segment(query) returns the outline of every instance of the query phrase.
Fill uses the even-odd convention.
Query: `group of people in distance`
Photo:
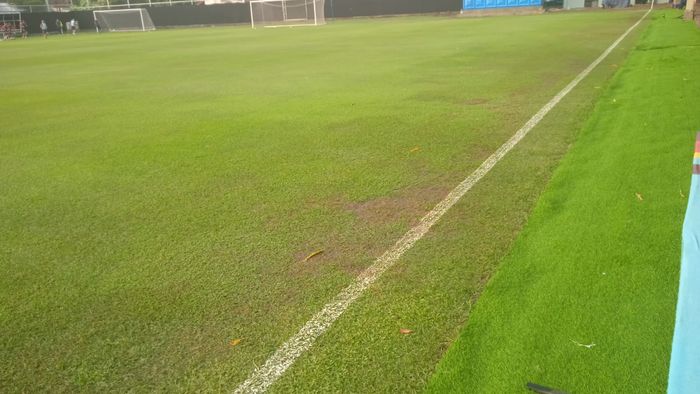
[[[0,34],[3,41],[13,39],[19,37],[26,38],[28,37],[29,29],[26,20],[22,20],[20,21],[8,21],[0,22]],[[65,27],[65,31],[69,32],[74,35],[79,31],[79,24],[77,20],[72,19],[64,24],[60,19],[56,19],[55,23],[56,29],[60,34],[64,34],[64,25]],[[39,27],[43,37],[47,39],[48,33],[48,26],[45,20],[41,20]]]
[[[78,21],[73,18],[69,21],[65,23],[65,29],[73,35],[77,33],[79,29],[79,25]],[[40,27],[43,36],[47,39],[48,33],[48,26],[45,21],[46,20],[41,20]],[[64,23],[60,19],[56,19],[55,23],[56,27],[60,34],[64,34]]]
[[[19,35],[24,38],[26,38],[28,34],[28,30],[26,21],[22,21],[10,22],[6,21],[4,22],[0,22],[0,32],[3,41],[16,38]]]
[[[684,9],[686,8],[687,0],[670,0],[670,3],[673,8],[680,9]]]

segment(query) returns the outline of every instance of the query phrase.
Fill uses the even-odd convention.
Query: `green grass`
[[[317,29],[274,29],[222,28],[160,31],[146,34],[82,35],[1,43],[0,213],[0,391],[219,391],[232,389],[414,223],[642,14],[635,11],[473,19],[418,17],[337,22]],[[364,297],[273,388],[284,391],[414,391],[422,388],[445,349],[469,313],[469,304],[513,241],[544,185],[606,82],[626,54],[634,35],[580,86],[499,166],[444,218],[442,222]],[[302,258],[319,248],[325,253],[304,264]],[[397,333],[403,326],[416,332],[406,337]]]
[[[694,135],[700,128],[700,113],[688,109],[700,88],[696,67],[700,59],[700,33],[694,25],[680,21],[678,10],[653,14],[654,20],[602,96],[567,158],[562,162],[513,248],[487,286],[458,341],[449,350],[430,383],[427,392],[475,392],[484,393],[525,392],[524,383],[532,381],[573,393],[658,393],[666,390],[680,258],[681,227],[689,188]],[[572,341],[597,344],[589,349],[575,345]]]

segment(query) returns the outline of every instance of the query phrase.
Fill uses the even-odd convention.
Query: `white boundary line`
[[[234,392],[236,394],[265,392],[295,361],[298,357],[309,349],[313,344],[356,299],[389,268],[394,265],[401,256],[428,232],[430,228],[482,178],[539,123],[546,114],[562,100],[568,93],[614,50],[623,39],[646,18],[653,8],[653,0],[650,8],[635,24],[628,29],[595,60],[547,103],[523,126],[506,142],[490,156],[471,174],[456,187],[412,228],[399,239],[395,244],[364,271],[347,287],[310,319],[300,330],[279,348],[260,368],[256,368],[251,374]]]

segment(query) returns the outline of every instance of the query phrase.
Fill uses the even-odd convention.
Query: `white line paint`
[[[395,244],[364,271],[346,288],[316,314],[292,337],[286,342],[267,360],[263,366],[254,370],[248,378],[233,392],[236,394],[264,392],[292,365],[299,356],[308,350],[319,336],[323,334],[350,305],[409,249],[428,232],[430,228],[534,128],[550,110],[554,107],[583,79],[612,52],[623,39],[646,18],[653,8],[653,1],[651,7],[635,24],[628,29],[593,62],[547,103],[523,126],[506,142],[490,156],[471,174],[456,187],[412,228],[399,239]]]

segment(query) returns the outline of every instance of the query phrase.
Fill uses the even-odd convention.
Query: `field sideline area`
[[[570,153],[562,162],[509,255],[503,261],[476,306],[460,337],[440,364],[427,392],[518,392],[528,380],[573,393],[666,393],[680,265],[682,223],[688,201],[694,141],[700,124],[699,112],[681,110],[700,92],[700,80],[688,74],[700,61],[700,32],[693,24],[680,21],[678,10],[654,13],[654,19],[596,106]]]
[[[638,10],[474,19],[429,16],[338,21],[319,28],[252,30],[244,26],[19,40],[1,44],[3,108],[0,147],[0,392],[74,391],[231,391],[403,234],[644,13]],[[623,78],[618,71],[642,33],[645,40],[632,54],[632,65],[638,64],[644,47],[662,46],[662,28],[676,28],[675,12],[652,12],[655,22],[644,21],[499,164],[315,343],[270,390],[274,392],[413,392],[436,387],[469,337],[472,306],[502,260],[506,270],[487,288],[484,308],[477,302],[477,322],[487,321],[489,305],[509,304],[497,297],[498,287],[527,248],[525,240],[515,241],[558,165],[580,133],[583,145],[557,174],[543,201],[553,199],[594,137],[589,117],[612,99]],[[671,266],[658,305],[665,306],[674,298]],[[448,347],[460,336],[456,346],[430,379]],[[528,229],[544,220],[543,208],[538,208]],[[651,72],[665,73],[660,61],[653,64]],[[671,215],[666,228],[680,233]]]

